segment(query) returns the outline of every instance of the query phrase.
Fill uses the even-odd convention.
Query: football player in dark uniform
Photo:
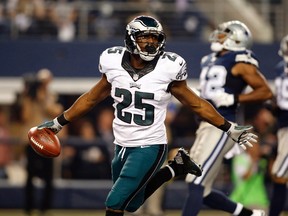
[[[201,65],[202,70],[200,76],[200,95],[214,105],[218,112],[231,122],[236,123],[236,119],[237,107],[239,103],[244,103],[259,102],[267,100],[272,97],[272,92],[266,80],[259,70],[258,60],[252,51],[248,49],[251,45],[252,41],[252,37],[250,31],[246,25],[238,21],[230,21],[221,24],[211,35],[210,40],[212,53],[202,58]],[[190,151],[190,155],[197,161],[202,164],[203,172],[202,176],[196,178],[189,174],[185,177],[189,185],[189,194],[183,209],[183,216],[196,216],[200,210],[203,203],[210,207],[226,211],[234,215],[249,216],[262,216],[266,213],[261,210],[251,210],[245,207],[240,203],[231,202],[228,197],[212,188],[213,183],[220,170],[223,159],[227,153],[239,147],[233,140],[229,139],[227,135],[217,128],[212,126],[204,120],[202,120],[196,133],[196,139]],[[249,86],[252,90],[248,91],[243,91]]]
[[[272,171],[273,190],[272,195],[269,212],[269,216],[279,216],[283,210],[285,205],[287,191],[288,171],[288,34],[281,41],[279,55],[284,59],[276,66],[276,71],[277,75],[275,79],[275,85],[276,89],[275,93],[276,101],[276,111],[275,113],[278,121],[277,140],[278,138],[277,154],[276,159],[273,164]]]

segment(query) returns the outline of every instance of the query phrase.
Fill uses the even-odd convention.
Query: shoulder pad
[[[164,62],[163,62],[167,70],[165,71],[169,74],[168,76],[173,80],[185,80],[187,77],[187,64],[184,58],[181,56],[173,52],[164,52],[160,57],[162,61],[166,61]],[[174,73],[177,72],[177,74]]]
[[[203,64],[207,61],[209,56],[207,55],[201,58],[201,64]]]
[[[160,58],[163,59],[167,59],[168,61],[166,62],[169,62],[173,64],[177,63],[177,65],[183,66],[181,65],[186,64],[186,62],[184,58],[176,53],[172,52],[164,52],[162,53]]]
[[[107,69],[119,64],[119,61],[121,61],[122,57],[121,57],[124,53],[126,49],[124,48],[126,47],[116,46],[114,47],[112,47],[108,48],[101,53],[99,60],[99,65],[98,67],[101,73],[102,73],[108,70]]]
[[[213,58],[215,58],[215,53],[211,53],[211,54],[206,55],[203,57],[202,57],[201,61],[201,65],[205,64],[208,60],[209,62],[212,61]]]
[[[251,51],[247,51],[242,53],[236,54],[235,58],[235,62],[242,62],[251,64],[257,67],[258,69],[259,65],[258,61],[255,57],[254,55]]]
[[[274,69],[276,73],[277,76],[279,76],[284,72],[286,67],[285,68],[286,64],[285,61],[281,60],[283,61],[278,62],[275,67]]]

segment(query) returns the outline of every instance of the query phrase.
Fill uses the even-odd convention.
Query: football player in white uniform
[[[161,25],[155,18],[148,16],[138,16],[127,25],[126,30],[125,47],[112,47],[105,50],[100,56],[99,69],[102,74],[100,81],[90,90],[79,97],[72,106],[61,115],[50,121],[38,126],[38,128],[49,128],[56,133],[60,131],[63,126],[81,117],[109,95],[114,99],[115,117],[113,123],[113,128],[115,139],[115,155],[112,162],[112,172],[113,186],[106,200],[106,216],[122,216],[124,211],[135,212],[151,194],[165,181],[174,176],[183,175],[190,173],[199,176],[203,173],[199,167],[181,147],[174,159],[165,167],[161,168],[167,154],[167,140],[164,122],[166,115],[166,108],[173,94],[182,104],[187,106],[206,121],[223,130],[240,145],[252,146],[251,142],[256,141],[257,136],[249,132],[251,126],[236,127],[217,112],[210,103],[199,97],[188,87],[186,81],[187,75],[185,59],[173,52],[164,52],[166,38]]]
[[[278,142],[277,151],[277,155],[272,168],[272,173],[273,189],[269,212],[269,216],[279,216],[283,210],[285,206],[285,202],[287,198],[288,166],[288,96],[288,34],[281,40],[279,54],[283,59],[277,66],[276,69],[275,87],[276,87],[275,95],[276,99],[276,106],[277,108],[275,113],[278,121],[278,129],[277,134]]]
[[[272,92],[266,80],[259,70],[257,58],[251,50],[248,50],[252,42],[252,37],[250,31],[246,25],[238,21],[229,21],[219,25],[217,29],[210,36],[212,53],[204,57],[201,62],[200,87],[201,96],[213,104],[219,113],[225,117],[229,122],[236,122],[237,107],[238,103],[248,103],[265,101],[272,98]],[[190,150],[190,156],[202,165],[203,173],[201,177],[196,178],[189,174],[185,177],[189,187],[189,194],[183,209],[183,216],[196,216],[201,209],[202,203],[212,208],[226,211],[234,215],[245,216],[264,216],[265,212],[257,209],[253,210],[245,208],[242,204],[233,202],[222,192],[212,189],[213,183],[219,172],[225,155],[235,146],[233,140],[229,139],[227,135],[217,128],[212,126],[205,121],[201,121],[197,131],[195,141]],[[250,86],[252,90],[248,92],[244,91],[247,86]]]

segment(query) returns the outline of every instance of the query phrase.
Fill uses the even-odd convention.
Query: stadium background
[[[192,0],[176,1],[171,0],[117,1],[68,1],[77,12],[77,17],[74,22],[76,27],[75,36],[70,40],[59,39],[56,34],[23,34],[16,27],[8,14],[4,12],[6,23],[1,22],[0,47],[0,61],[1,65],[0,80],[0,105],[9,108],[15,102],[17,95],[23,88],[22,79],[23,74],[36,71],[44,67],[50,69],[54,75],[54,81],[51,88],[64,98],[75,97],[91,87],[98,79],[100,75],[97,70],[99,55],[106,47],[124,45],[124,28],[128,19],[135,14],[150,13],[157,16],[164,23],[164,28],[168,33],[166,49],[180,54],[188,61],[189,85],[194,86],[198,85],[199,69],[199,64],[201,57],[209,52],[209,44],[207,40],[209,33],[218,23],[226,20],[237,19],[246,23],[252,31],[254,38],[253,48],[261,64],[261,69],[271,85],[274,77],[273,71],[280,58],[277,54],[281,38],[288,33],[288,1],[282,0],[233,1]],[[65,180],[58,176],[55,180],[56,191],[53,209],[81,209],[96,210],[104,208],[103,202],[111,184],[110,180]],[[23,183],[12,183],[6,180],[0,180],[0,215],[18,215],[23,204]],[[186,185],[181,180],[169,184],[165,196],[164,209],[180,210],[186,194]],[[226,193],[230,193],[232,185],[220,179],[215,186]],[[17,211],[8,213],[3,209],[20,209]],[[57,1],[44,1],[47,7]],[[1,6],[5,9],[7,1],[1,1]],[[42,185],[38,182],[38,193],[40,193]],[[208,216],[217,213],[208,212]],[[267,191],[271,192],[268,184]],[[285,209],[288,210],[288,203]]]

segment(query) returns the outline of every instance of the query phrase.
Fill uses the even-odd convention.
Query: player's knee
[[[108,196],[106,201],[105,204],[107,208],[117,210],[124,210],[123,207],[123,199],[119,196]]]

